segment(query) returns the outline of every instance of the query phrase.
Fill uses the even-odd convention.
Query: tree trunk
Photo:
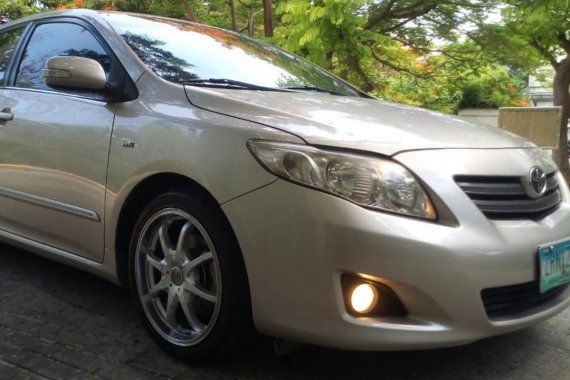
[[[194,22],[199,22],[194,13],[191,5],[188,0],[180,0],[180,4],[181,4],[185,14],[184,16],[184,20],[186,20]]]
[[[566,56],[555,68],[555,74],[553,83],[554,95],[554,105],[562,107],[560,130],[558,148],[555,152],[554,158],[567,183],[570,184],[570,168],[568,160],[567,138],[568,134],[567,128],[570,115],[570,57]]]
[[[356,56],[350,54],[347,60],[348,65],[359,75],[364,84],[362,90],[366,92],[370,92],[374,89],[374,85],[369,78],[361,66]]]
[[[325,59],[328,64],[328,68],[332,68],[333,64],[333,59],[334,55],[333,51],[327,51],[325,54]]]
[[[254,26],[254,21],[255,13],[252,8],[248,8],[248,25],[247,23],[248,36],[253,38],[254,36],[255,31]]]
[[[231,21],[232,29],[235,33],[236,32],[238,31],[237,22],[237,18],[235,4],[234,0],[228,0],[228,2],[230,7]]]
[[[265,37],[273,37],[273,24],[272,20],[273,16],[272,7],[272,0],[263,0],[264,23],[264,29]]]

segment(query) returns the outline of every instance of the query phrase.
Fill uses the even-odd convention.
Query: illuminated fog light
[[[378,292],[375,287],[367,283],[363,283],[355,287],[352,292],[350,300],[352,309],[358,313],[364,314],[369,312],[373,310],[376,306],[378,302]]]

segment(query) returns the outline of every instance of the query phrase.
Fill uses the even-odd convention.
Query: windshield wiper
[[[186,85],[208,87],[220,87],[232,89],[243,89],[263,91],[290,92],[290,90],[279,88],[261,86],[245,82],[230,79],[220,78],[209,78],[207,79],[194,79],[181,82],[181,84]]]
[[[294,86],[281,88],[273,87],[267,87],[231,79],[221,78],[202,78],[200,79],[193,79],[181,82],[181,84],[186,85],[209,87],[220,87],[232,89],[243,89],[263,91],[288,92],[303,91],[309,91],[327,93],[332,95],[345,96],[347,95],[335,91],[313,86]]]
[[[312,86],[293,86],[289,87],[285,87],[286,89],[291,90],[298,90],[309,91],[327,93],[333,95],[342,96],[346,96],[346,95],[335,91],[318,87]]]

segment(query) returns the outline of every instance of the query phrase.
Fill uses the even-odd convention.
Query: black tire
[[[149,203],[140,214],[131,238],[129,257],[129,280],[137,308],[149,333],[159,346],[176,357],[197,361],[217,360],[224,357],[242,343],[252,333],[251,310],[248,283],[244,264],[235,235],[218,205],[200,192],[188,190],[176,190],[158,196]]]

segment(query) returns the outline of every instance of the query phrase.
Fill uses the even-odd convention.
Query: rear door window
[[[24,29],[23,28],[19,28],[10,30],[0,33],[0,87],[5,86],[6,78],[8,67],[12,58],[18,42],[21,35]]]

